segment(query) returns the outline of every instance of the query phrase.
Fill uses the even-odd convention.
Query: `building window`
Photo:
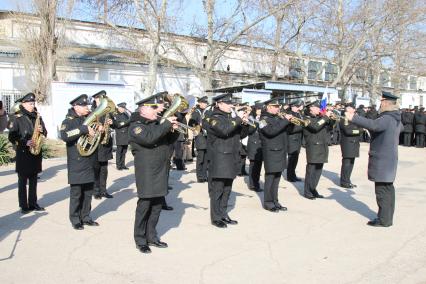
[[[317,80],[321,79],[321,75],[322,63],[320,62],[314,61],[310,61],[308,64],[308,79],[311,80]]]
[[[337,77],[338,70],[337,65],[329,63],[327,63],[325,69],[325,81],[334,81]]]
[[[303,77],[303,69],[302,67],[304,63],[303,60],[294,58],[290,58],[290,64],[289,73],[290,77],[297,79],[302,79]]]
[[[400,80],[400,89],[407,89],[408,79],[408,77],[406,76],[402,76]]]
[[[411,76],[410,79],[410,89],[415,90],[417,90],[417,78],[413,76]]]

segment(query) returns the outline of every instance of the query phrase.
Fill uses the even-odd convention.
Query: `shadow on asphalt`
[[[328,179],[333,182],[336,186],[340,186],[340,173],[337,173],[333,172],[323,169],[322,176],[326,177]]]
[[[368,219],[374,219],[377,214],[372,210],[368,206],[362,202],[354,198],[355,193],[353,190],[347,189],[333,188],[329,188],[331,195],[324,199],[334,200],[347,210],[355,212],[362,216],[366,217]]]

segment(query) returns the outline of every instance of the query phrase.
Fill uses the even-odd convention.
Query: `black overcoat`
[[[306,143],[306,155],[308,163],[328,163],[328,155],[329,151],[328,147],[329,137],[330,137],[329,130],[333,124],[332,120],[325,116],[324,117],[318,116],[307,116],[310,121],[309,125],[304,128],[303,133]]]
[[[360,143],[360,137],[362,133],[361,128],[351,122],[347,122],[343,119],[339,122],[341,133],[340,145],[341,149],[343,158],[352,158],[359,157]]]
[[[128,128],[130,123],[130,116],[125,112],[121,113],[118,113],[115,117],[114,121],[113,122],[113,126],[115,130],[115,133],[116,145],[121,146],[125,146],[129,144],[128,132]]]

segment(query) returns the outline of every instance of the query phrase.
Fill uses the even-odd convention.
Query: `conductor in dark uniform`
[[[89,112],[87,95],[83,94],[71,101],[72,108],[69,109],[65,119],[62,123],[60,130],[61,139],[66,142],[67,156],[68,182],[70,185],[70,197],[69,218],[74,229],[79,230],[84,229],[84,225],[93,226],[98,226],[99,224],[91,219],[90,215],[91,209],[91,203],[95,178],[94,165],[96,158],[96,152],[89,156],[81,156],[77,148],[77,141],[83,135],[88,135],[92,137],[95,135],[94,130],[83,124],[84,121]]]
[[[303,126],[293,124],[289,124],[287,132],[288,132],[288,157],[287,176],[287,180],[291,182],[298,182],[302,180],[296,175],[296,169],[297,165],[302,144],[303,132]],[[302,120],[302,116],[300,112],[303,102],[300,100],[295,100],[289,104],[291,109],[289,114]]]
[[[264,201],[263,208],[272,212],[277,212],[280,210],[285,211],[288,209],[280,204],[278,200],[278,188],[282,172],[287,166],[287,150],[288,144],[287,128],[290,124],[289,120],[292,116],[287,113],[284,117],[279,116],[280,108],[280,103],[277,97],[264,102],[266,110],[261,114],[261,120],[266,121],[265,125],[259,131],[262,144],[262,151],[264,162],[265,175],[264,196]]]
[[[128,147],[129,142],[128,137],[128,128],[130,121],[130,116],[126,107],[126,103],[122,102],[117,105],[118,113],[113,121],[115,131],[116,147],[117,145],[116,152],[116,166],[118,170],[126,170],[130,169],[125,166],[125,159]]]
[[[360,137],[362,133],[361,128],[345,119],[341,119],[339,123],[341,131],[341,137],[340,144],[342,155],[342,162],[340,176],[340,186],[346,188],[352,188],[357,187],[351,181],[351,174],[354,166],[355,158],[359,157],[360,141]],[[351,113],[355,113],[355,107],[352,103],[348,103],[345,107],[345,112]]]
[[[325,116],[320,116],[320,104],[318,100],[315,100],[310,102],[306,103],[306,114],[310,122],[304,129],[303,133],[306,143],[306,154],[307,160],[304,189],[304,197],[308,199],[323,198],[323,196],[318,193],[317,186],[322,173],[323,165],[328,162],[328,155],[329,151],[328,147],[329,134],[329,130],[333,124],[333,121],[329,119],[330,112],[328,110]]]
[[[32,136],[35,131],[40,133],[40,135],[46,136],[47,132],[43,121],[40,116],[39,129],[34,129],[37,117],[37,113],[35,107],[35,95],[32,93],[28,93],[20,100],[21,104],[19,107],[20,111],[14,118],[10,120],[8,125],[9,133],[8,138],[11,143],[16,146],[16,171],[18,175],[18,194],[19,206],[23,215],[33,210],[40,211],[44,211],[45,209],[37,204],[37,174],[42,171],[42,151],[37,155],[33,155],[30,151],[30,147],[35,145],[33,140],[32,142]],[[27,194],[27,182],[28,184],[28,197]]]
[[[233,181],[237,175],[240,169],[240,140],[248,135],[248,130],[246,125],[242,125],[247,119],[241,111],[238,115],[232,115],[232,94],[222,94],[213,98],[217,105],[208,120],[209,126],[208,125],[207,135],[209,163],[208,186],[209,189],[211,221],[214,226],[221,228],[227,227],[227,224],[237,224],[237,221],[231,219],[227,212],[228,201],[232,188]]]
[[[134,232],[134,238],[138,249],[143,253],[151,253],[150,246],[165,248],[168,246],[166,242],[161,242],[157,234],[156,228],[160,215],[165,196],[168,192],[168,185],[169,151],[170,147],[178,137],[179,132],[172,130],[177,128],[176,121],[176,117],[167,118],[162,125],[157,117],[158,109],[157,111],[158,103],[156,94],[138,102],[139,110],[139,115],[133,115],[129,128],[129,140],[134,158],[135,168],[135,174],[138,199],[135,217]]]
[[[202,127],[202,122],[205,116],[206,109],[208,105],[208,100],[207,96],[202,96],[204,97],[199,98],[197,102],[198,104],[194,111],[193,111],[190,119],[188,125],[192,127],[200,126],[200,130],[199,134],[195,137],[195,147],[197,151],[196,166],[196,170],[197,182],[202,183],[207,181],[207,153],[206,155],[207,147],[207,132]]]
[[[350,113],[346,113],[347,119],[360,127],[367,129],[371,132],[371,141],[369,154],[368,171],[368,179],[375,183],[375,188],[376,200],[379,208],[377,218],[368,222],[367,225],[378,227],[390,227],[393,223],[393,218],[395,207],[395,189],[393,183],[396,176],[398,160],[398,145],[400,133],[403,128],[401,117],[397,101],[398,97],[388,92],[382,92],[382,95],[378,118],[373,120],[365,118],[355,114]]]
[[[113,143],[110,131],[103,128],[108,127],[107,124],[110,126],[114,123],[110,114],[107,114],[99,118],[99,122],[103,124],[102,129],[102,138],[100,143],[94,155],[98,157],[95,163],[95,173],[94,196],[95,199],[101,199],[102,197],[109,198],[113,198],[113,196],[107,192],[108,163],[113,157]],[[100,101],[101,97],[106,96],[106,92],[103,90],[91,96],[95,100],[92,106],[92,112],[100,105]]]
[[[258,192],[264,191],[260,187],[260,175],[263,161],[261,141],[259,131],[259,123],[255,123],[255,125],[249,125],[249,133],[247,145],[247,155],[250,162],[249,167],[249,189]],[[263,106],[263,103],[257,102],[252,109],[252,116],[259,122]]]

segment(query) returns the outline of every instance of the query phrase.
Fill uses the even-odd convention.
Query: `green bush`
[[[53,153],[52,152],[51,146],[45,143],[43,144],[42,145],[42,150],[41,148],[42,154],[43,159],[46,159],[54,157]]]
[[[11,157],[12,157],[10,149],[11,149],[11,145],[8,140],[7,136],[3,134],[1,134],[0,137],[0,166],[5,165],[6,165],[11,162]]]

